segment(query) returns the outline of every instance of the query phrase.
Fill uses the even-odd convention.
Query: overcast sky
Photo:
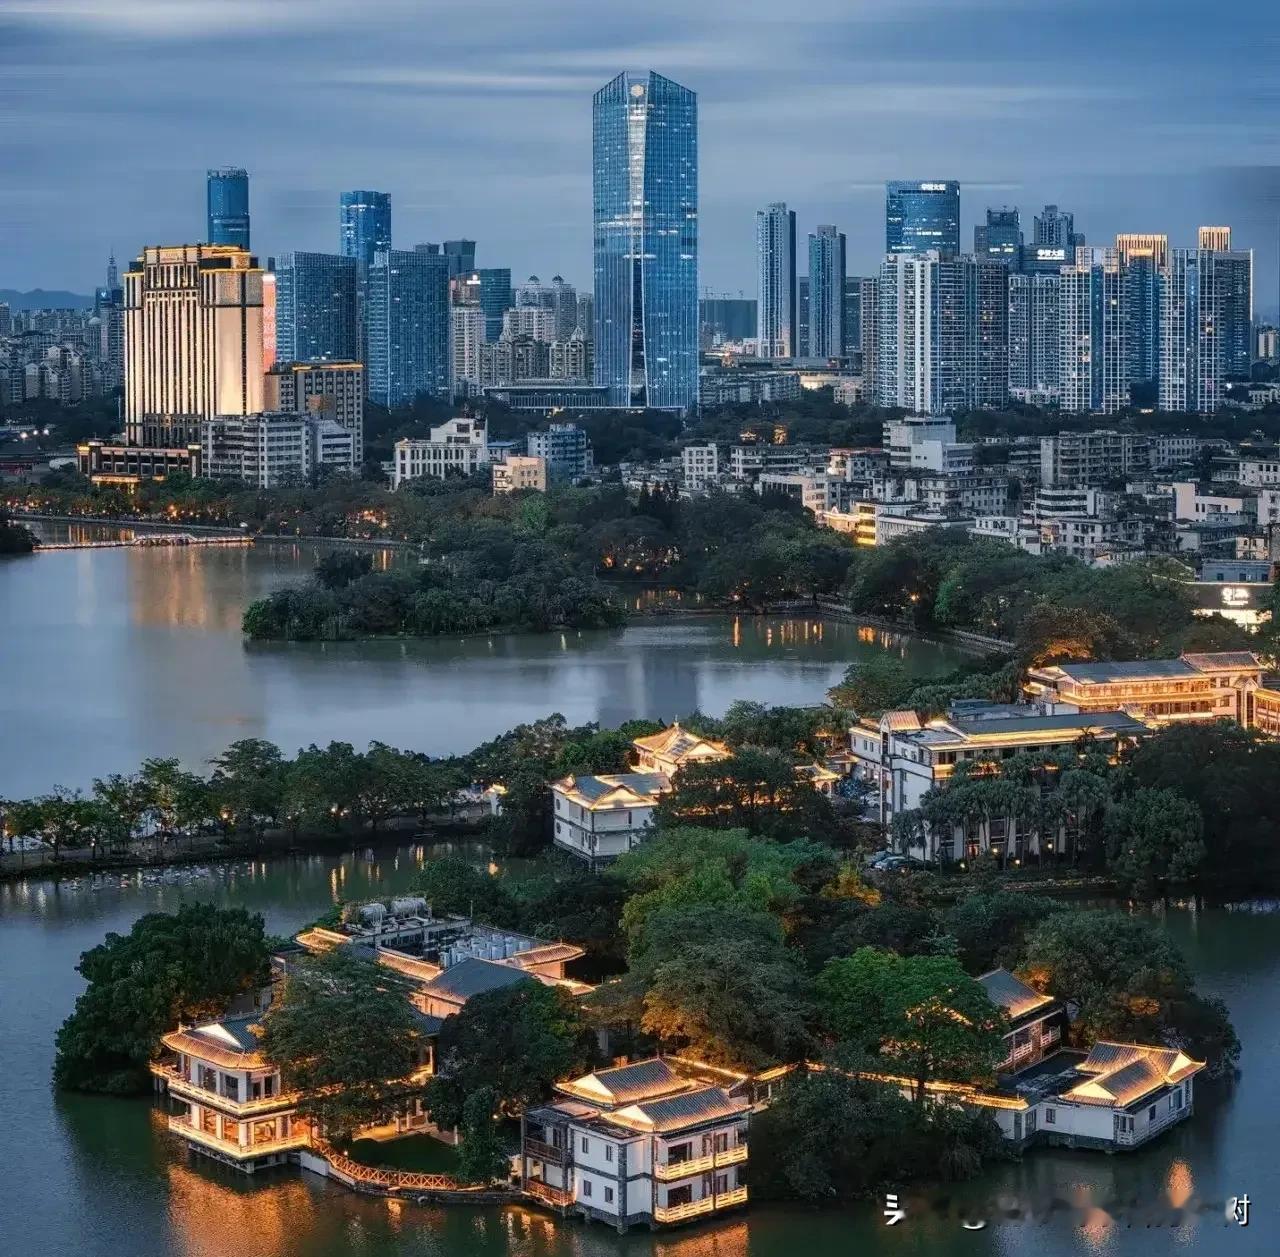
[[[205,167],[232,163],[250,170],[253,246],[261,256],[294,248],[337,250],[337,193],[356,186],[390,191],[396,246],[460,236],[477,238],[479,263],[590,285],[590,100],[592,91],[623,68],[657,69],[700,93],[702,286],[754,295],[754,208],[781,198],[796,208],[801,235],[826,221],[848,232],[850,273],[870,271],[883,247],[883,181],[889,178],[960,179],[966,244],[987,204],[1018,204],[1029,237],[1032,214],[1049,200],[1071,210],[1092,243],[1122,230],[1167,232],[1176,244],[1192,244],[1198,222],[1232,223],[1239,246],[1256,248],[1258,306],[1275,308],[1280,202],[1280,5],[1268,0],[626,0],[0,0],[0,287],[92,288],[111,248],[124,260],[145,244],[203,239]]]

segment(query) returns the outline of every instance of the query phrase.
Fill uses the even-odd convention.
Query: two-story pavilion
[[[557,1086],[557,1101],[528,1111],[522,1119],[521,1170],[524,1189],[534,1200],[559,1210],[609,1222],[622,1231],[635,1224],[659,1227],[711,1216],[747,1203],[746,1176],[750,1103],[741,1079],[709,1081],[705,1073],[663,1057],[597,1071]]]

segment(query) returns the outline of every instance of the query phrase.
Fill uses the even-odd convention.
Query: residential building
[[[277,362],[264,376],[263,407],[266,412],[292,412],[330,420],[353,433],[357,467],[363,458],[363,424],[365,389],[365,368],[360,362],[330,362]]]
[[[608,1222],[621,1231],[636,1223],[650,1228],[716,1216],[747,1203],[746,1169],[751,1102],[745,1077],[676,1060],[656,1058],[600,1070],[557,1086],[554,1102],[527,1110],[521,1121],[521,1180],[525,1191],[536,1201],[565,1213]]]
[[[147,246],[124,277],[124,417],[127,442],[135,446],[180,447],[200,441],[200,423],[220,415],[249,415],[263,410],[262,331],[264,273],[253,256],[236,245]]]
[[[480,345],[480,381],[482,389],[532,380],[548,381],[550,377],[550,344],[529,334],[513,334],[505,331],[495,342],[484,341]]]
[[[548,486],[548,472],[546,459],[537,456],[509,455],[504,459],[492,463],[492,488],[495,496],[525,490],[545,492]]]
[[[1227,379],[1248,378],[1252,356],[1249,347],[1249,335],[1240,329],[1251,324],[1252,254],[1201,250],[1173,250],[1170,263],[1162,278],[1160,316],[1160,347],[1159,400],[1161,409],[1202,413],[1214,413],[1224,400]]]
[[[1169,240],[1165,234],[1117,234],[1116,247],[1124,272],[1125,301],[1130,383],[1135,384],[1153,383],[1158,379],[1160,368],[1161,278],[1169,263]]]
[[[753,481],[764,472],[783,473],[800,472],[811,469],[819,469],[825,466],[827,452],[802,445],[766,445],[755,443],[729,447],[729,471],[732,479],[742,481]]]
[[[809,276],[797,276],[797,306],[796,329],[795,356],[802,359],[810,357],[810,329],[809,325],[810,309],[810,283]]]
[[[1085,244],[1084,236],[1075,232],[1073,213],[1059,210],[1058,206],[1050,204],[1045,206],[1042,212],[1033,218],[1033,245],[1050,248],[1059,248],[1065,250],[1064,258],[1068,261],[1074,256],[1075,250]]]
[[[882,263],[879,288],[879,346],[876,382],[878,404],[934,414],[1004,402],[1008,393],[1008,271],[1002,264],[931,252],[891,255]]]
[[[528,432],[526,439],[526,451],[529,456],[544,458],[549,476],[553,482],[575,481],[588,474],[593,469],[593,453],[585,430],[572,423],[551,423],[547,429]]]
[[[1046,753],[1070,750],[1086,736],[1098,747],[1111,754],[1151,734],[1150,726],[1119,709],[1079,712],[1048,712],[1036,706],[993,703],[971,698],[953,703],[947,715],[924,720],[914,711],[885,712],[877,721],[866,717],[849,730],[854,771],[874,786],[879,821],[887,826],[895,815],[918,809],[929,790],[944,787],[959,763],[993,763],[1023,752]],[[989,817],[940,831],[922,823],[904,844],[904,853],[928,860],[968,861],[988,852],[1013,860],[1041,852],[1041,843],[1059,840],[1052,832],[1043,834],[1012,817]]]
[[[1059,322],[1060,274],[1022,274],[1008,276],[1008,346],[1009,392],[1015,399],[1030,404],[1044,406],[1057,404],[1060,396],[1060,360],[1061,330]]]
[[[593,106],[594,300],[595,383],[609,386],[611,403],[687,411],[698,401],[698,182],[696,94],[658,73],[645,74],[622,73],[595,94]]]
[[[592,342],[582,330],[575,327],[566,339],[558,339],[551,344],[549,352],[549,370],[551,379],[586,382],[593,378],[594,358]]]
[[[699,403],[705,409],[728,405],[757,404],[799,399],[803,393],[799,372],[788,370],[769,370],[753,369],[740,371],[706,368],[699,375]]]
[[[953,420],[931,415],[912,414],[884,422],[882,429],[882,446],[888,453],[889,467],[895,470],[926,470],[955,475],[970,474],[974,467],[974,445],[956,442],[956,429]]]
[[[974,229],[974,255],[979,258],[1000,263],[1012,271],[1018,270],[1021,264],[1023,239],[1018,208],[1005,206],[999,209],[987,208],[985,224],[976,225]]]
[[[373,265],[376,254],[392,251],[391,199],[388,193],[368,190],[356,190],[342,193],[340,197],[339,250],[341,256],[355,260],[366,268]]]
[[[1060,407],[1065,411],[1084,413],[1114,413],[1129,405],[1129,360],[1126,337],[1124,273],[1116,250],[1078,249],[1074,264],[1061,269],[1059,308],[1060,344]]]
[[[845,352],[845,292],[846,246],[845,236],[832,225],[820,225],[808,240],[809,266],[809,356],[819,358],[841,358]]]
[[[1146,434],[1111,430],[1096,430],[1085,432],[1063,431],[1054,436],[1041,437],[1039,483],[1046,488],[1082,486],[1144,476],[1151,471],[1151,440]]]
[[[304,413],[264,413],[255,415],[218,417],[202,424],[202,455],[204,474],[212,478],[237,479],[261,489],[304,483],[310,474],[321,467],[350,474],[358,468],[359,460],[353,431],[329,419]]]
[[[557,312],[550,307],[530,304],[522,305],[518,304],[504,313],[502,334],[509,337],[527,336],[550,345],[556,338]]]
[[[554,275],[551,284],[551,307],[555,313],[554,340],[563,342],[570,338],[578,326],[578,302],[576,289],[559,275]],[[583,329],[584,338],[589,335],[589,329]]]
[[[764,472],[755,480],[754,489],[759,494],[771,493],[791,498],[801,503],[804,508],[819,516],[830,510],[838,510],[849,503],[850,496],[847,482],[828,475],[824,472],[812,471],[786,473]]]
[[[992,1002],[1006,1016],[1008,1027],[1004,1034],[1005,1053],[996,1067],[997,1074],[1008,1074],[1033,1066],[1057,1051],[1068,1028],[1067,1012],[1061,1001],[1038,992],[1005,969],[1000,968],[978,976],[976,980]]]
[[[452,352],[452,376],[455,396],[479,391],[482,378],[481,354],[485,338],[486,321],[483,309],[478,305],[453,304],[450,309],[450,332]]]
[[[684,487],[694,491],[700,491],[715,485],[719,476],[719,460],[718,447],[713,443],[686,445],[681,449],[681,457]]]
[[[860,321],[858,347],[861,374],[865,387],[867,400],[876,396],[880,329],[880,286],[878,277],[863,277],[858,280],[859,296],[858,304]]]
[[[553,414],[567,410],[586,411],[611,409],[608,387],[573,381],[532,378],[519,383],[484,386],[482,390],[484,396],[499,402],[511,410],[530,413]]]
[[[1232,232],[1230,226],[1199,226],[1197,234],[1197,248],[1202,250],[1223,251],[1231,251],[1231,244]]]
[[[368,396],[389,409],[409,405],[421,394],[449,397],[451,361],[449,288],[447,263],[443,255],[419,251],[390,250],[377,252],[368,271],[365,325],[368,344]]]
[[[1246,727],[1252,725],[1250,695],[1261,685],[1264,668],[1260,659],[1249,651],[1209,653],[1187,653],[1176,659],[1046,665],[1029,670],[1026,692],[1054,710],[1087,714],[1122,709],[1140,716],[1146,723],[1162,725],[1229,718]]]
[[[510,268],[481,268],[468,275],[453,277],[454,305],[478,306],[483,310],[485,318],[484,340],[495,341],[502,335],[505,313],[514,306]]]
[[[1280,329],[1271,325],[1260,325],[1256,331],[1255,354],[1257,360],[1273,365],[1280,362]]]
[[[250,249],[249,185],[247,172],[240,168],[210,169],[207,173],[207,242],[211,245],[231,246],[246,251]]]
[[[276,357],[282,361],[357,361],[360,356],[358,309],[359,280],[357,260],[331,254],[287,252],[278,259],[275,275]]]
[[[771,204],[756,213],[757,265],[758,355],[763,358],[793,358],[799,353],[798,328],[795,212],[787,209],[784,201]]]
[[[934,251],[953,256],[960,252],[960,191],[958,181],[891,181],[886,184],[886,254],[917,254]]]
[[[484,420],[466,416],[449,419],[445,424],[432,428],[428,439],[401,439],[395,443],[392,488],[397,489],[407,480],[421,478],[441,479],[456,475],[472,475],[492,462]]]

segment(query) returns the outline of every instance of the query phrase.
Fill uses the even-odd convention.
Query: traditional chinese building
[[[521,1176],[525,1191],[536,1201],[561,1211],[610,1222],[622,1231],[633,1225],[664,1226],[718,1214],[747,1203],[746,1169],[751,1103],[744,1089],[746,1080],[728,1076],[711,1082],[704,1071],[662,1057],[598,1071],[558,1085],[555,1102],[528,1111],[522,1119]]]

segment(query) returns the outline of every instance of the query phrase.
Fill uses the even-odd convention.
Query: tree
[[[1036,989],[1064,1001],[1073,1015],[1071,1036],[1084,1048],[1101,1039],[1165,1043],[1206,1059],[1211,1075],[1232,1070],[1241,1050],[1222,1001],[1197,995],[1186,961],[1171,940],[1150,921],[1107,910],[1055,913],[1029,933],[1019,974]]]
[[[927,1083],[934,1080],[975,1081],[989,1077],[1003,1055],[1005,1020],[978,983],[968,976],[954,958],[946,956],[900,956],[865,947],[847,958],[828,962],[817,981],[820,1010],[828,1030],[837,1039],[855,1050],[889,1059],[912,1080],[916,1103],[923,1103]]]
[[[754,1070],[776,1063],[803,1059],[811,1043],[809,1025],[813,1012],[804,976],[782,944],[746,946],[694,939],[677,954],[657,965],[643,1001],[642,1028],[668,1044],[711,1062]]]
[[[833,833],[836,824],[832,806],[810,783],[798,777],[791,758],[776,751],[741,748],[727,759],[689,764],[676,775],[672,790],[661,797],[657,811],[659,823],[665,826],[699,825],[742,829],[781,840]]]
[[[555,1081],[584,1072],[594,1059],[594,1038],[573,998],[566,992],[526,976],[510,985],[469,998],[459,1013],[446,1019],[438,1036],[437,1073],[427,1088],[426,1103],[434,1122],[443,1129],[461,1125],[467,1098],[482,1090],[492,1090],[491,1106],[512,1113],[547,1099]]]
[[[56,1085],[67,1089],[124,1093],[147,1088],[147,1064],[158,1049],[160,1035],[180,1024],[220,1017],[232,998],[265,985],[269,977],[263,919],[239,909],[221,909],[205,904],[185,905],[174,914],[152,913],[137,919],[128,935],[108,934],[104,942],[83,954],[77,969],[89,984],[58,1032],[54,1074]]]
[[[138,776],[138,786],[146,817],[162,837],[174,836],[179,830],[196,825],[208,814],[208,792],[204,781],[197,775],[182,769],[178,758],[151,758],[143,761]]]
[[[335,591],[345,588],[372,571],[373,555],[367,551],[344,547],[333,550],[321,557],[315,565],[314,572],[317,583],[326,590]]]
[[[964,896],[944,914],[942,925],[957,941],[960,961],[968,972],[983,973],[998,967],[1013,967],[1021,955],[1023,942],[1028,931],[1056,909],[1057,905],[1028,894],[1001,890],[993,887]]]
[[[260,837],[269,823],[277,823],[285,806],[285,765],[281,749],[267,740],[251,738],[235,741],[218,757],[212,761],[214,768],[209,785],[211,810],[227,825],[248,827]]]
[[[1107,816],[1108,847],[1108,867],[1124,890],[1141,897],[1150,897],[1169,883],[1184,883],[1196,877],[1204,860],[1203,819],[1197,806],[1170,789],[1142,788],[1114,806]]]
[[[834,701],[861,717],[877,718],[886,711],[904,708],[911,693],[917,684],[900,659],[885,652],[863,663],[852,664],[847,670],[843,681],[830,692]]]
[[[12,516],[7,508],[0,508],[0,556],[30,554],[36,546],[36,539],[33,533],[23,525],[14,521]]]
[[[459,1152],[459,1176],[465,1183],[488,1184],[508,1177],[509,1160],[498,1140],[494,1119],[498,1096],[492,1087],[482,1087],[469,1095],[463,1104],[461,1127],[462,1140]]]
[[[452,915],[470,917],[495,925],[513,925],[514,910],[505,886],[498,878],[476,868],[460,856],[447,856],[428,861],[424,864],[415,881],[415,890],[427,900],[433,913],[438,916]]]
[[[420,1021],[406,995],[380,966],[340,948],[300,962],[289,970],[281,997],[263,1019],[262,1052],[280,1068],[283,1086],[300,1093],[297,1110],[300,1115],[316,1122],[330,1139],[345,1140],[362,1126],[390,1120],[416,1091],[410,1077],[421,1059],[423,1044]]]

